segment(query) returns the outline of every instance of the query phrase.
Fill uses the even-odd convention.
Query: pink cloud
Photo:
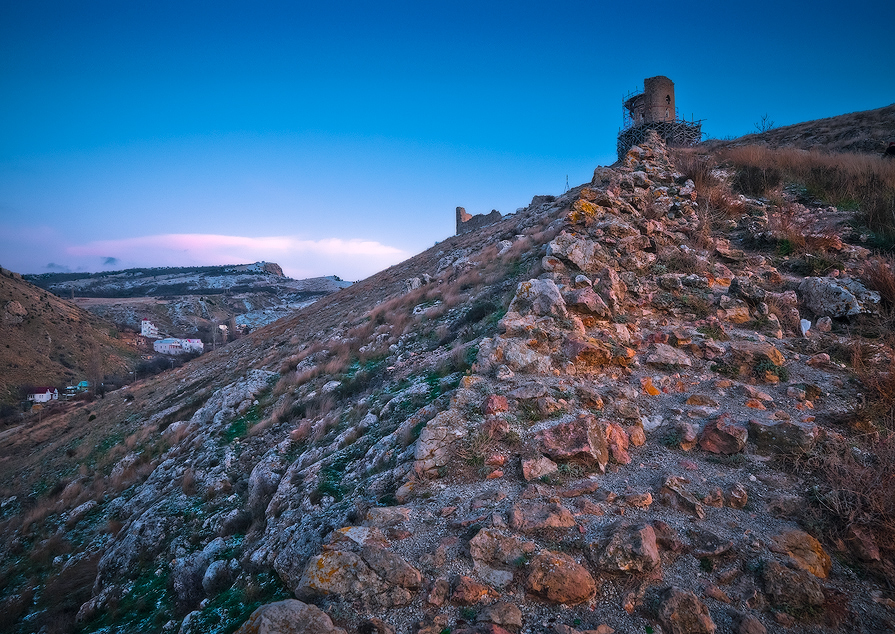
[[[143,266],[213,265],[245,263],[263,260],[278,262],[289,276],[296,277],[337,274],[347,279],[360,279],[406,258],[408,254],[397,248],[371,240],[333,238],[310,240],[294,236],[249,237],[208,234],[162,234],[110,240],[104,240],[66,247],[65,253],[76,258],[117,258],[124,267]]]

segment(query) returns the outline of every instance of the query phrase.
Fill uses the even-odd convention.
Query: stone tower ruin
[[[675,103],[674,84],[667,76],[657,76],[644,80],[644,91],[627,94],[623,102],[623,126],[619,133],[617,146],[618,158],[622,158],[632,146],[641,143],[647,131],[656,130],[668,145],[686,146],[698,143],[701,139],[701,121],[688,121],[679,119]]]

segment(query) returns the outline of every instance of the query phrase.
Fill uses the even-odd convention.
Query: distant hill
[[[874,154],[882,154],[889,142],[895,141],[895,103],[881,108],[845,114],[772,129],[764,132],[746,135],[732,140],[710,140],[701,145],[714,149],[743,145],[760,144],[772,147],[794,147],[804,149],[816,149],[834,152],[848,152]]]
[[[114,325],[22,279],[16,274],[3,270],[0,276],[0,402],[13,403],[19,400],[19,387],[25,385],[48,385],[60,387],[91,378],[90,374],[123,375],[130,370],[138,353],[137,348],[120,339]]]
[[[162,333],[178,336],[197,336],[210,343],[214,324],[243,325],[256,328],[288,315],[294,311],[351,284],[333,276],[296,280],[286,277],[278,263],[257,262],[250,264],[218,266],[144,268],[94,273],[53,273],[24,276],[28,281],[59,296],[71,300],[86,310],[123,328],[139,330],[141,319],[151,319]]]

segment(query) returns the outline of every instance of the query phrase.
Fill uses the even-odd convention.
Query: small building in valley
[[[58,391],[55,387],[47,386],[38,386],[30,390],[28,394],[28,400],[38,403],[44,403],[53,400],[58,400]]]
[[[204,353],[204,343],[199,339],[188,339],[166,338],[155,341],[153,345],[155,351],[162,354],[175,355],[179,355],[193,352]]]
[[[141,322],[141,335],[148,338],[159,338],[159,332],[157,327],[151,321],[147,319],[143,319]]]

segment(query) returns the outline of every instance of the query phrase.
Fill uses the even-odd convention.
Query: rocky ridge
[[[130,438],[93,477],[105,494],[90,493],[88,473],[67,478],[87,493],[63,495],[29,526],[11,520],[29,509],[12,491],[28,482],[4,462],[4,558],[14,562],[55,535],[74,546],[47,564],[51,581],[80,566],[90,575],[92,590],[75,609],[80,631],[141,631],[340,632],[663,632],[884,631],[895,624],[891,594],[846,565],[847,546],[821,542],[797,522],[815,492],[800,474],[779,469],[781,462],[845,445],[843,422],[857,400],[854,374],[834,353],[854,344],[838,327],[842,320],[876,311],[881,297],[856,280],[867,249],[843,243],[836,250],[844,266],[831,278],[783,272],[750,245],[771,227],[768,201],[742,199],[749,213],[713,232],[700,212],[694,183],[676,171],[664,145],[657,137],[631,149],[620,166],[596,169],[592,182],[437,248],[314,305],[313,311],[267,329],[132,392],[136,400],[116,392],[95,412]],[[892,550],[855,524],[867,569],[895,580],[885,563]],[[40,596],[22,600],[24,589],[7,585],[6,614],[20,607],[19,632],[41,621]],[[389,288],[390,299],[372,307],[371,294]],[[874,362],[885,363],[892,351],[879,348]]]

